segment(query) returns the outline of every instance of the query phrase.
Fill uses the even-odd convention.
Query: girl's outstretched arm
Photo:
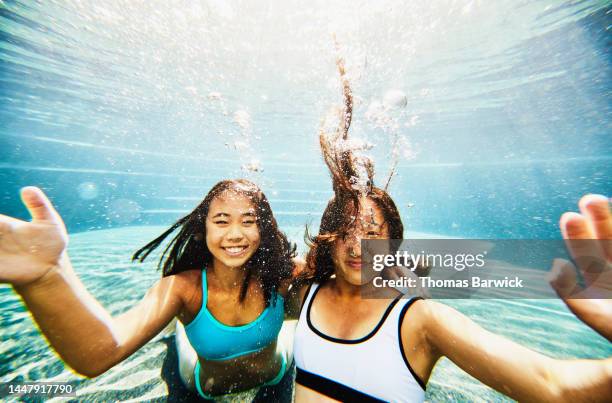
[[[447,357],[462,369],[482,382],[504,394],[520,401],[570,401],[574,402],[591,401],[606,401],[612,394],[612,359],[600,360],[557,360],[538,353],[502,337],[487,331],[454,309],[433,301],[416,301],[408,314],[412,320],[405,320],[402,324],[402,341],[406,347],[410,341],[410,327],[417,322],[422,328],[420,334],[424,335],[429,357],[433,363],[443,356]],[[412,337],[416,334],[413,326]]]
[[[132,354],[165,327],[182,310],[185,281],[175,276],[164,278],[151,288],[143,299],[137,306],[114,318],[89,293],[73,271],[66,250],[68,237],[62,220],[42,191],[36,188],[25,188],[22,192],[22,198],[32,217],[32,222],[26,222],[5,216],[0,216],[0,281],[12,284],[24,301],[44,335],[63,360],[79,374],[90,377],[97,376]]]

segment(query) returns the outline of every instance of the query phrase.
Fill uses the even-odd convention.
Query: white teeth
[[[238,253],[247,248],[245,247],[228,247],[230,248],[225,248],[226,251],[233,254],[236,253]]]

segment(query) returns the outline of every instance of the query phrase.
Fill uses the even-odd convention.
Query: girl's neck
[[[348,282],[340,276],[337,276],[330,280],[330,287],[337,297],[344,300],[351,301],[353,303],[357,303],[364,300],[380,298],[384,298],[380,291],[375,288],[371,282],[359,285],[355,285]]]
[[[242,285],[246,276],[246,271],[244,267],[229,267],[215,260],[212,265],[212,270],[209,271],[213,273],[216,285],[220,288],[227,291],[239,289]]]
[[[354,285],[349,283],[339,276],[337,276],[330,280],[330,285],[332,290],[336,295],[342,299],[352,300],[361,298],[361,292],[362,286],[358,285]]]
[[[335,304],[338,309],[348,309],[345,314],[354,317],[363,317],[369,315],[382,315],[383,310],[388,308],[394,299],[398,298],[399,293],[396,290],[387,288],[380,290],[373,286],[372,282],[360,285],[355,285],[350,283],[336,275],[336,278],[330,279],[329,284],[332,298],[331,302]]]

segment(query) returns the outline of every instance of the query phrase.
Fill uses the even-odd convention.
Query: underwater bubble
[[[361,156],[355,156],[354,160],[355,166],[356,176],[351,176],[350,181],[352,188],[360,192],[364,193],[368,190],[368,186],[369,180],[368,171],[367,167],[372,164],[372,160],[367,156],[359,155]]]
[[[396,150],[403,159],[408,160],[416,158],[417,152],[415,148],[411,143],[409,139],[404,136],[401,136],[397,139]]]
[[[374,120],[378,118],[379,116],[384,114],[385,110],[384,105],[378,100],[372,100],[369,105],[367,110],[365,114],[365,117],[369,120]]]
[[[233,116],[234,122],[238,124],[242,129],[248,129],[250,126],[250,117],[249,113],[243,110],[239,110],[235,112]]]
[[[126,199],[116,199],[111,202],[107,210],[107,215],[111,221],[120,224],[127,224],[135,220],[140,217],[141,209],[138,203],[132,200]]]
[[[394,89],[386,92],[383,98],[383,103],[386,108],[391,109],[397,109],[405,107],[407,104],[407,98],[404,92]]]
[[[417,115],[413,115],[408,122],[406,122],[405,126],[408,127],[416,126],[419,121],[419,116]]]
[[[390,115],[390,111],[383,103],[378,100],[373,100],[369,105],[367,110],[365,114],[365,118],[372,124],[377,127],[387,130],[394,129],[397,124],[394,120]]]
[[[344,141],[340,144],[340,149],[344,151],[366,151],[371,150],[374,146],[372,143],[365,140],[358,138],[354,137],[348,139]]]
[[[233,143],[233,148],[238,151],[245,151],[249,148],[249,144],[245,141],[238,140]]]
[[[219,92],[210,92],[208,95],[208,99],[211,100],[215,100],[215,101],[223,99],[222,98],[222,94]]]
[[[98,196],[99,192],[96,184],[92,182],[83,182],[77,187],[77,191],[79,195],[80,198],[84,200],[90,200],[95,198]]]
[[[364,102],[364,98],[357,95],[353,95],[353,105],[354,107],[361,106]]]
[[[241,168],[242,170],[252,172],[263,172],[264,170],[262,166],[260,161],[256,159],[252,159],[251,161],[247,163],[242,165]]]

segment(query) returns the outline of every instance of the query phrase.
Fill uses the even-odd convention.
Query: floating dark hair
[[[318,235],[310,235],[307,227],[305,239],[310,248],[306,258],[308,279],[321,283],[329,279],[334,272],[333,251],[336,240],[340,237],[344,237],[359,215],[360,204],[359,199],[364,196],[375,202],[380,209],[388,226],[390,238],[392,239],[391,248],[396,250],[403,237],[403,224],[398,209],[386,189],[377,188],[374,184],[374,166],[371,160],[365,158],[359,159],[346,144],[352,117],[353,98],[349,82],[346,77],[343,59],[338,59],[337,63],[343,88],[344,104],[339,126],[334,133],[328,133],[322,128],[319,133],[319,140],[323,158],[330,172],[334,194],[333,198],[327,204],[322,216]]]

